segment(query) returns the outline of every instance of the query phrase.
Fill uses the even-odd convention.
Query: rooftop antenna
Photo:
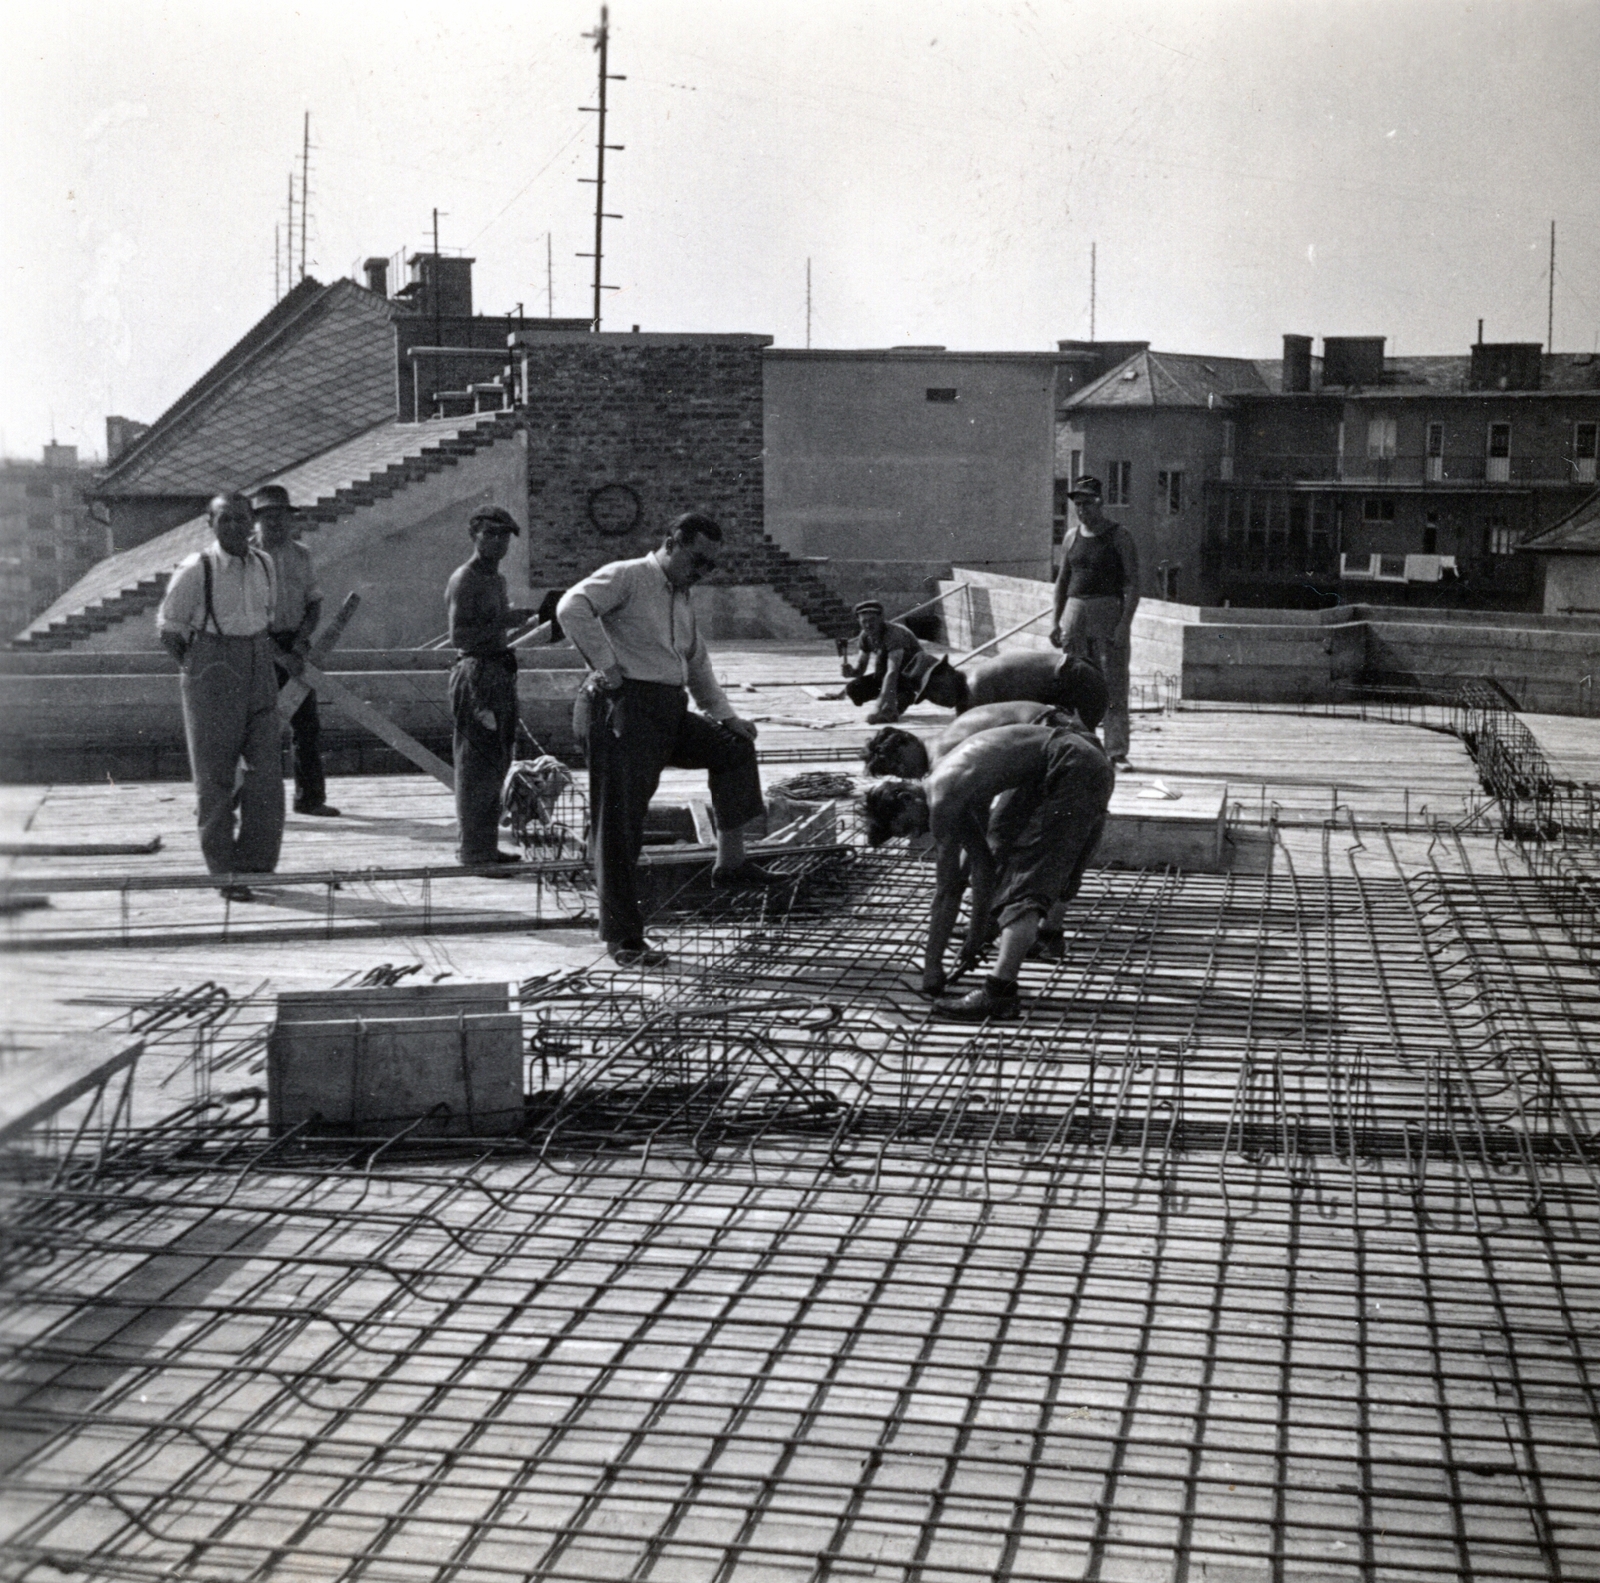
[[[806,320],[805,343],[806,348],[810,349],[812,342],[812,283],[811,260],[808,256],[806,263]]]
[[[285,282],[291,289],[294,277],[293,249],[294,233],[294,188],[292,167],[288,177],[288,203],[286,237],[288,250],[287,267],[285,274]]]
[[[547,231],[547,317],[553,318],[553,234]]]
[[[1092,241],[1091,246],[1090,343],[1094,343],[1096,339],[1096,312],[1097,266],[1096,243]]]
[[[306,255],[309,160],[309,110],[304,113],[301,194],[301,255],[299,280],[303,281],[306,277]]]
[[[1556,222],[1552,219],[1550,226],[1550,240],[1546,351],[1553,354],[1553,307],[1556,242]]]
[[[275,303],[281,299],[281,227],[275,223],[274,232],[274,297]]]
[[[432,245],[433,257],[431,262],[434,312],[434,345],[438,346],[442,344],[441,310],[441,281],[439,235],[439,219],[440,211],[435,206],[432,211]]]
[[[608,7],[602,5],[598,27],[583,37],[594,39],[594,47],[598,57],[598,107],[579,107],[582,112],[598,114],[596,177],[578,180],[596,185],[594,252],[576,254],[594,259],[593,300],[593,322],[596,333],[601,329],[602,291],[619,288],[602,284],[603,260],[603,220],[624,218],[619,214],[609,214],[603,210],[605,169],[604,155],[607,150],[622,151],[625,145],[609,145],[604,141],[607,109],[607,83],[611,80],[626,80],[625,76],[607,73],[609,34]]]

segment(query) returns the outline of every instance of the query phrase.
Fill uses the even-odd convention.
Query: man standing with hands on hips
[[[669,958],[645,942],[636,873],[646,813],[665,766],[707,770],[718,839],[712,883],[732,887],[764,886],[785,881],[746,858],[745,827],[765,812],[754,748],[755,725],[736,716],[712,670],[709,654],[697,628],[689,590],[715,568],[722,543],[722,527],[706,514],[692,511],[675,518],[659,548],[642,558],[611,562],[569,589],[556,607],[559,624],[589,665],[587,742],[591,807],[591,854],[599,896],[599,932],[615,962],[626,967],[666,967]],[[690,694],[703,713],[688,711]]]
[[[1130,532],[1104,514],[1100,480],[1086,475],[1074,482],[1069,493],[1078,518],[1066,536],[1055,592],[1052,643],[1074,657],[1087,659],[1102,672],[1109,696],[1104,722],[1104,750],[1114,765],[1127,765],[1129,745],[1129,664],[1131,625],[1140,598],[1138,549]]]
[[[282,485],[265,485],[251,497],[257,544],[272,560],[276,576],[276,591],[270,626],[279,686],[302,673],[323,605],[310,554],[292,535],[294,511],[287,491]],[[322,817],[338,817],[339,810],[326,804],[326,786],[320,751],[320,724],[316,693],[309,690],[290,720],[293,742],[294,811]]]
[[[211,874],[269,873],[277,866],[284,822],[277,681],[268,629],[275,598],[275,571],[270,557],[251,544],[252,508],[244,494],[227,493],[214,496],[208,508],[214,543],[185,559],[171,578],[156,617],[161,646],[178,662],[186,740],[197,799],[200,848]],[[229,901],[247,902],[256,899],[247,884],[235,881],[220,888]]]

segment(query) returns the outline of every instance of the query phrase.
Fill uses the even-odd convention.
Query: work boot
[[[762,888],[789,883],[792,877],[763,867],[750,859],[746,859],[733,868],[714,867],[711,876],[712,885],[721,888]]]
[[[667,952],[651,946],[646,941],[637,941],[612,943],[608,947],[608,953],[618,967],[633,969],[661,969],[670,965],[671,959]]]
[[[1011,1020],[1021,1015],[1016,982],[990,977],[986,978],[982,987],[956,1000],[938,1004],[934,1009],[937,1015],[960,1021]]]
[[[1065,941],[1064,932],[1039,930],[1034,943],[1027,952],[1027,959],[1055,962],[1062,962],[1065,957]]]
[[[315,806],[297,806],[295,810],[300,815],[322,817],[340,817],[340,810],[324,802]]]
[[[241,884],[233,884],[220,887],[218,892],[226,901],[240,903],[250,903],[256,900],[255,892],[248,886]]]

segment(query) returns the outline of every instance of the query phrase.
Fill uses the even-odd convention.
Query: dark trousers
[[[509,654],[460,658],[450,673],[449,691],[453,723],[453,758],[459,843],[458,860],[464,864],[492,861],[497,851],[503,782],[511,765],[517,725],[516,659]]]
[[[643,941],[643,919],[638,898],[637,871],[647,810],[665,767],[707,770],[712,807],[719,830],[739,829],[765,811],[753,743],[689,710],[683,687],[627,680],[617,693],[597,695],[591,711],[588,744],[591,815],[590,853],[599,897],[599,934],[609,944]]]
[[[290,720],[293,745],[293,805],[297,812],[322,807],[326,800],[326,785],[320,752],[320,723],[316,693],[310,690]],[[294,633],[273,633],[272,642],[280,652],[287,652],[293,647]],[[291,674],[282,664],[274,664],[280,690],[291,678]]]
[[[200,845],[208,870],[215,874],[271,872],[277,865],[285,820],[276,675],[267,634],[235,638],[201,631],[194,637],[183,664],[180,685],[187,746],[197,798]]]

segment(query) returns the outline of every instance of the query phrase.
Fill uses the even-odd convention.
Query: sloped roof
[[[1519,550],[1538,553],[1600,554],[1600,491],[1595,491],[1565,517],[1526,540],[1519,546]]]
[[[1144,351],[1134,354],[1070,397],[1064,406],[1105,408],[1204,407],[1239,392],[1267,394],[1270,389],[1254,361],[1249,359]]]
[[[402,489],[411,481],[449,464],[441,458],[482,447],[511,432],[515,422],[505,413],[403,423],[390,418],[314,458],[276,474],[244,482],[249,489],[271,481],[285,486],[294,505],[307,510],[306,527],[334,521],[356,506]],[[143,543],[99,561],[13,640],[13,647],[63,635],[50,630],[83,619],[99,630],[149,607],[183,559],[211,541],[209,518],[202,513]]]
[[[1540,389],[1536,391],[1502,391],[1470,388],[1471,355],[1386,356],[1382,381],[1357,387],[1324,385],[1322,378],[1323,358],[1313,358],[1310,394],[1325,394],[1331,397],[1359,396],[1365,398],[1438,394],[1489,396],[1504,395],[1529,396],[1600,391],[1600,357],[1585,353],[1544,354]],[[1282,360],[1258,360],[1256,365],[1265,382],[1265,390],[1235,392],[1244,395],[1281,393]]]
[[[392,321],[397,310],[389,300],[346,279],[327,286],[308,278],[293,289],[102,474],[94,492],[101,496],[148,495],[209,496],[220,489],[244,487],[319,454],[395,414],[396,382]]]

